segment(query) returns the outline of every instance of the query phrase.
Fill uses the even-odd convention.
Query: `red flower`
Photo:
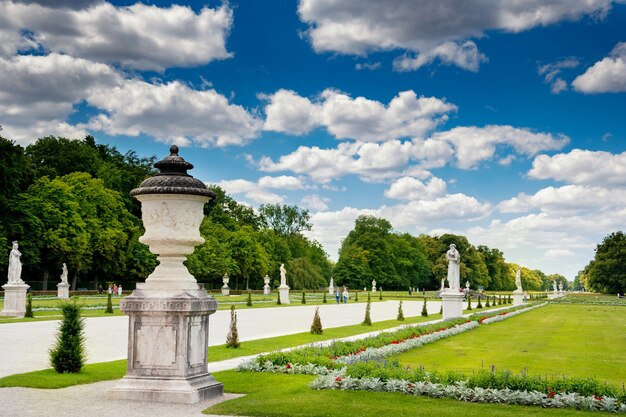
[[[410,383],[409,382],[407,386],[409,389],[413,389],[414,388],[414,384]]]
[[[343,379],[339,376],[335,378],[336,383],[337,382],[341,382],[342,380]]]
[[[549,387],[548,390],[548,394],[546,395],[550,398],[554,398],[555,394],[555,393],[552,388],[553,387]]]
[[[291,369],[291,367],[292,367],[290,363],[287,363],[286,367],[287,369]]]
[[[594,395],[594,397],[597,401],[601,401],[602,399],[602,397],[598,395]]]

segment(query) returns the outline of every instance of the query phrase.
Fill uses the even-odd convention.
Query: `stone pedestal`
[[[69,289],[70,285],[65,283],[61,283],[57,284],[57,297],[60,299],[69,299]]]
[[[132,294],[121,301],[120,307],[129,317],[129,333],[127,374],[109,393],[109,398],[141,401],[185,403],[194,403],[223,395],[223,385],[215,380],[208,371],[207,362],[209,315],[217,310],[217,302],[200,287],[196,290],[184,290],[175,295],[169,295],[162,291],[148,290],[146,284],[138,284],[138,288]]]
[[[458,290],[452,291],[450,289],[446,289],[441,295],[443,306],[443,320],[461,317],[463,313],[464,298],[464,294]]]
[[[279,287],[279,293],[281,304],[290,304],[289,297],[289,293],[290,287],[286,285],[282,285],[280,286]]]
[[[555,292],[551,293],[548,293],[548,299],[554,299],[559,298],[559,297],[558,293],[554,293]]]
[[[230,291],[229,287],[226,285],[224,285],[221,290],[222,291],[222,295],[228,296]]]
[[[334,295],[334,288],[332,285],[328,287],[328,294],[330,295]]]
[[[266,295],[270,295],[271,293],[271,289],[269,285],[270,284],[265,284],[263,288],[263,294]]]
[[[8,283],[2,286],[4,290],[4,307],[0,315],[5,316],[9,316],[21,318],[24,317],[26,309],[26,296],[29,285],[22,283]]]
[[[511,305],[516,306],[518,306],[523,304],[524,302],[524,296],[523,292],[513,292],[513,304]]]

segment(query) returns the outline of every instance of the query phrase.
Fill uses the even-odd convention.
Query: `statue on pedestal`
[[[460,287],[460,255],[456,248],[456,244],[451,244],[449,249],[446,254],[446,258],[448,261],[448,275],[447,277],[450,289],[454,290],[458,290]]]
[[[286,271],[285,267],[283,263],[281,263],[280,270],[280,285],[282,286],[286,286]]]
[[[23,283],[21,278],[22,266],[20,258],[22,253],[18,249],[18,241],[12,241],[12,249],[9,256],[8,275],[8,283]]]
[[[514,291],[518,292],[522,292],[521,274],[521,270],[518,268],[516,272],[515,278],[516,290]]]
[[[63,263],[62,267],[61,282],[64,284],[68,284],[68,270],[66,264],[67,263]]]
[[[372,280],[372,292],[376,292],[376,280],[374,280],[376,279]]]

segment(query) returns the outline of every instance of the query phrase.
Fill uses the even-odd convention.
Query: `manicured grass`
[[[404,322],[393,320],[374,322],[372,326],[355,325],[336,328],[326,329],[322,335],[313,335],[307,332],[271,338],[242,342],[241,347],[237,349],[230,349],[223,345],[209,347],[209,362],[215,362],[232,358],[251,355],[327,340],[387,329],[402,325],[437,319],[440,315],[432,315],[428,318],[420,317],[407,318]],[[20,374],[11,375],[0,379],[0,387],[15,386],[37,388],[60,388],[75,385],[120,378],[126,374],[126,360],[117,360],[119,361],[105,362],[85,365],[80,374],[58,374],[51,369],[43,370]]]
[[[310,417],[333,416],[339,417],[354,416],[371,417],[394,416],[400,417],[435,416],[449,417],[522,416],[590,416],[589,412],[564,409],[545,409],[538,407],[513,406],[498,404],[470,403],[440,398],[417,397],[403,394],[355,391],[316,391],[307,387],[315,377],[303,375],[293,375],[227,371],[214,374],[215,378],[224,384],[226,392],[248,394],[240,398],[221,403],[207,409],[203,413],[254,416],[267,416]]]
[[[404,353],[398,357],[402,363],[415,369],[423,365],[426,370],[457,370],[468,373],[482,367],[490,369],[493,364],[499,370],[507,369],[516,373],[523,371],[530,375],[582,377],[593,376],[621,387],[626,380],[626,367],[624,363],[626,348],[626,309],[620,307],[588,305],[551,305],[508,319],[503,322],[482,326],[475,330]]]

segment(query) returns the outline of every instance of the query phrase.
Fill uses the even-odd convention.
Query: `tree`
[[[274,230],[277,234],[285,236],[296,234],[305,231],[311,230],[310,216],[308,210],[300,209],[296,206],[291,206],[276,204],[262,204],[259,208],[261,222],[264,226]]]
[[[315,334],[319,335],[323,334],[323,330],[321,320],[319,314],[319,307],[316,308],[310,331],[311,334]]]
[[[51,364],[57,373],[79,373],[85,361],[84,345],[85,341],[84,330],[84,320],[80,315],[80,307],[74,303],[64,303],[61,308],[63,317],[55,345],[49,351]]]
[[[230,324],[230,329],[226,341],[226,348],[239,348],[240,344],[238,337],[237,321],[237,317],[234,305],[231,305],[230,312],[231,319]]]
[[[610,234],[606,236],[601,244],[597,245],[594,258],[587,267],[588,281],[589,286],[594,290],[606,293],[624,293],[626,290],[626,264],[625,260],[626,254],[626,236],[621,230]]]
[[[287,270],[289,271],[288,278],[290,287],[295,290],[308,289],[317,289],[323,287],[325,283],[322,273],[321,268],[311,263],[311,261],[307,258],[302,257],[290,260],[287,264]]]

